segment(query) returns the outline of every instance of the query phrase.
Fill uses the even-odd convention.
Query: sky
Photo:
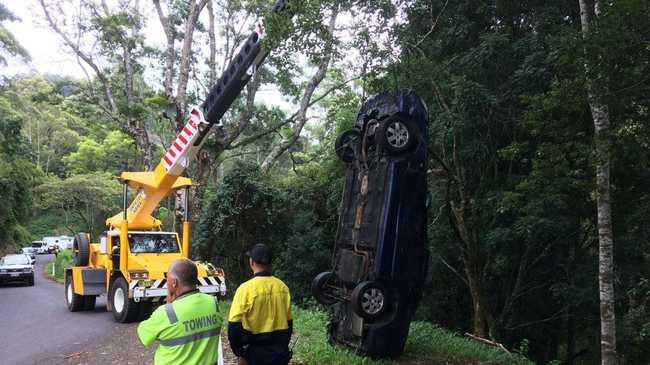
[[[21,21],[3,23],[29,53],[32,61],[28,63],[8,56],[8,65],[0,70],[0,74],[7,76],[33,73],[62,75],[77,79],[86,79],[87,72],[93,77],[92,71],[86,65],[85,70],[80,66],[75,55],[65,46],[59,36],[47,27],[41,6],[37,0],[4,0],[3,4],[15,15],[19,17]],[[273,104],[286,111],[295,110],[295,105],[286,98],[276,89],[265,85],[258,90],[257,98],[260,102],[268,105]],[[162,27],[156,17],[152,17],[143,30],[146,45],[162,49],[165,45],[165,39]],[[162,87],[162,70],[153,64],[145,68],[144,78],[149,85]],[[155,10],[149,2],[145,2],[145,11],[155,14]],[[207,16],[205,10],[200,20],[207,22]],[[190,88],[199,86],[189,84]]]
[[[36,19],[36,13],[40,9],[36,0],[4,0],[4,4],[13,14],[19,17],[21,21],[3,23],[6,27],[17,39],[22,46],[30,53],[32,60],[29,64],[10,58],[7,66],[1,73],[11,76],[18,74],[34,72],[58,74],[78,78],[85,78],[82,70],[71,55],[61,52],[60,40],[57,35],[45,27],[42,21]],[[38,12],[38,17],[42,17],[42,12]]]

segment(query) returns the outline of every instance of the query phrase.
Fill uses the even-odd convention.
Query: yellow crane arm
[[[201,111],[195,108],[192,111],[186,124],[154,170],[149,172],[123,172],[120,177],[120,181],[139,191],[127,209],[126,223],[129,229],[150,229],[160,227],[161,222],[152,216],[153,211],[157,208],[161,200],[178,189],[191,186],[193,182],[188,178],[180,176],[187,166],[189,161],[196,153],[200,147],[194,145],[202,131],[210,127],[203,118]],[[122,211],[114,216],[107,219],[106,224],[110,227],[121,228],[124,216]]]

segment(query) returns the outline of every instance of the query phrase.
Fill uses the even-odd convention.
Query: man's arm
[[[249,306],[247,302],[247,296],[245,292],[245,289],[242,285],[236,292],[231,305],[228,320],[228,339],[232,350],[235,355],[239,357],[243,357],[245,352],[244,346],[248,345],[246,331],[243,327],[242,321],[243,317],[249,309]]]
[[[149,319],[143,321],[138,325],[137,329],[137,333],[140,340],[145,347],[150,346],[158,337],[161,332],[169,326],[169,323],[163,311],[164,306],[160,306],[153,312]]]
[[[241,322],[228,322],[228,339],[232,350],[234,354],[238,357],[243,357],[245,352],[244,346],[246,345],[246,335]]]

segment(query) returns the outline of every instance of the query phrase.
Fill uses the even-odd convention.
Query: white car
[[[0,259],[0,283],[19,282],[25,282],[30,286],[34,286],[34,270],[29,257],[23,254],[17,254],[13,255],[9,255],[5,256]]]
[[[35,248],[31,247],[24,247],[21,249],[21,253],[29,257],[30,259],[30,263],[33,265],[35,263],[36,259],[35,260],[35,255],[37,251]]]

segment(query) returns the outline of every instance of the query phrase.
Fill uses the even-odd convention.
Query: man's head
[[[198,278],[198,273],[196,265],[190,260],[184,258],[182,259],[178,259],[171,263],[167,273],[167,287],[169,296],[174,298],[188,291],[196,289]]]
[[[270,248],[262,243],[259,243],[252,246],[246,253],[249,258],[249,263],[252,271],[255,273],[268,270],[270,267],[272,257]]]

